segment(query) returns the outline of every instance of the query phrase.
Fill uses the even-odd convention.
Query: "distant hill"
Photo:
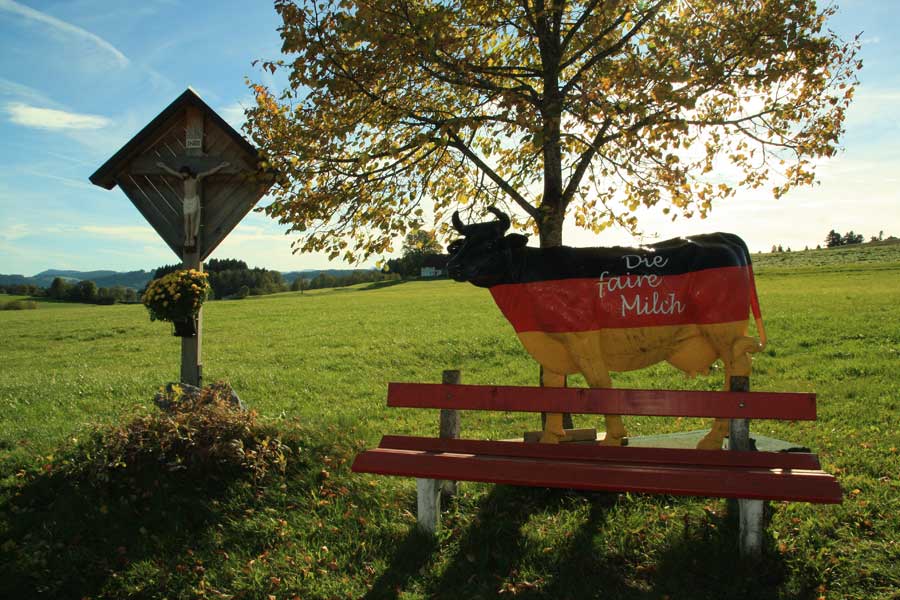
[[[23,285],[35,285],[34,281],[31,278],[16,274],[10,275],[4,275],[0,274],[0,286]]]
[[[289,284],[293,283],[297,278],[312,279],[322,273],[338,277],[346,276],[358,271],[367,272],[374,270],[370,268],[368,269],[334,269],[308,270],[285,272],[282,273],[282,277],[285,282]]]
[[[64,279],[75,281],[88,280],[92,280],[96,282],[98,278],[105,278],[116,275],[118,272],[111,270],[103,270],[83,272],[72,270],[68,270],[48,269],[31,277],[34,281],[34,283],[43,287],[48,287],[56,277],[60,277]]]
[[[49,287],[57,276],[72,282],[86,280],[94,281],[98,287],[113,287],[118,286],[129,287],[137,290],[143,288],[152,276],[152,272],[146,271],[118,272],[110,270],[103,270],[84,272],[72,270],[64,270],[50,269],[29,277],[21,275],[8,275],[0,274],[0,286],[21,285],[34,285],[45,288]]]
[[[153,271],[145,271],[119,272],[108,270],[86,271],[49,269],[29,277],[17,274],[0,274],[0,286],[23,285],[36,285],[47,289],[57,276],[73,282],[88,280],[94,281],[98,287],[110,287],[119,286],[128,287],[138,290],[143,289],[153,276]],[[281,277],[289,285],[299,278],[312,279],[323,273],[337,277],[346,276],[358,271],[369,272],[373,269],[322,269],[320,270],[307,270],[284,272]]]
[[[137,290],[143,289],[152,278],[153,272],[140,270],[141,271],[123,272],[116,272],[106,277],[100,277],[93,279],[98,287],[109,287],[120,286],[132,288]]]

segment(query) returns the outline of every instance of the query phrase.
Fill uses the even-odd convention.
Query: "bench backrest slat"
[[[390,383],[388,391],[388,407],[435,408],[528,412],[566,412],[580,414],[604,414],[797,420],[816,420],[816,396],[812,393],[735,392],[541,387],[427,384],[415,383]]]

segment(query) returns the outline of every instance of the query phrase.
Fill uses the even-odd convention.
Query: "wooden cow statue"
[[[541,249],[526,247],[527,235],[505,234],[510,225],[509,216],[491,207],[497,221],[465,225],[454,212],[453,225],[463,237],[449,244],[448,274],[454,279],[489,288],[497,305],[510,322],[527,351],[544,367],[544,385],[563,386],[566,375],[581,372],[591,387],[611,388],[610,371],[630,371],[664,361],[691,375],[705,373],[718,358],[724,362],[727,391],[731,376],[750,376],[751,354],[764,348],[765,338],[749,253],[744,241],[732,234],[718,233],[674,239],[643,247],[580,248],[558,247]],[[716,419],[709,433],[697,444],[700,449],[719,449],[728,433],[729,419]],[[628,437],[620,416],[606,415],[606,445],[620,445]],[[548,415],[541,442],[554,443],[565,437],[561,414]],[[748,337],[748,316],[752,310],[760,340]]]

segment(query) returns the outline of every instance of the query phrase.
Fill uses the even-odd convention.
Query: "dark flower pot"
[[[195,337],[197,334],[196,319],[189,319],[173,321],[174,329],[174,336],[181,337]]]

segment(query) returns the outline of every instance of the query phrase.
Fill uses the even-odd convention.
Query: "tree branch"
[[[573,24],[562,40],[561,49],[564,54],[575,35],[579,32],[581,28],[602,0],[591,0],[587,5],[581,15]],[[617,4],[620,0],[613,0],[613,2]],[[605,35],[610,31],[606,31],[600,35]]]
[[[580,158],[578,164],[569,181],[562,195],[562,202],[563,206],[567,206],[573,197],[587,169],[599,148],[607,131],[612,123],[612,118],[608,116],[603,125],[594,137],[593,141],[584,152]]]
[[[574,87],[584,74],[602,60],[615,54],[625,46],[643,27],[648,22],[657,14],[664,4],[671,0],[659,0],[654,6],[650,8],[644,16],[621,38],[617,42],[590,58],[581,65],[576,73],[566,84],[562,89],[562,93],[564,96]]]
[[[469,148],[457,134],[451,131],[449,135],[452,141],[448,145],[460,151],[471,161],[520,206],[524,210],[532,217],[537,219],[538,215],[537,209],[517,191],[509,185],[509,183],[498,174]]]

